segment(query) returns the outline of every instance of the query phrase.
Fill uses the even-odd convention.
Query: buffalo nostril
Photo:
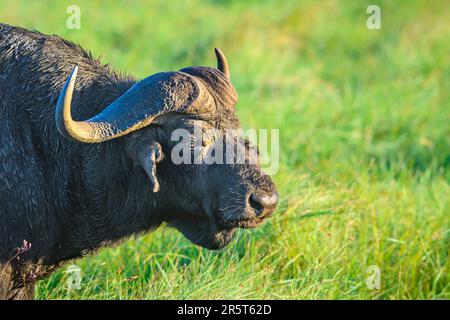
[[[259,198],[253,194],[252,193],[249,199],[249,203],[251,208],[254,209],[255,213],[259,216],[264,210],[264,206],[263,205],[259,200]]]
[[[256,214],[259,215],[263,213],[264,209],[271,209],[275,208],[278,203],[279,197],[278,193],[277,192],[271,193],[255,192],[253,193],[252,193],[249,199],[249,203],[251,207],[255,210]]]

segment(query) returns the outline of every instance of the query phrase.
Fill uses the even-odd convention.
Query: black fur
[[[102,65],[79,47],[56,36],[48,36],[18,28],[0,24],[0,205],[0,266],[10,260],[25,240],[31,243],[31,249],[21,255],[20,264],[30,261],[35,263],[40,261],[44,266],[53,266],[63,260],[70,259],[131,234],[148,230],[159,225],[162,221],[158,216],[143,217],[153,203],[141,200],[147,197],[144,179],[130,179],[130,165],[123,155],[122,141],[109,142],[96,145],[84,144],[67,141],[56,130],[54,123],[54,110],[58,95],[72,67],[77,64],[81,70],[77,88],[82,88],[73,101],[74,118],[85,119],[96,114],[122,94],[134,83],[133,79],[116,74],[107,66]]]

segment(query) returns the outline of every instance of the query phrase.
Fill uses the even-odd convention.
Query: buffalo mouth
[[[244,219],[226,220],[222,221],[221,225],[228,228],[240,228],[249,229],[258,227],[264,223],[265,219],[265,217],[261,217],[263,218]]]
[[[271,217],[276,207],[271,208],[267,208],[259,215],[255,215],[254,212],[245,207],[244,212],[241,213],[227,214],[225,212],[216,212],[215,216],[220,225],[226,228],[240,228],[249,229],[258,227],[262,225],[267,219]]]
[[[174,219],[168,224],[175,228],[183,234],[188,239],[195,244],[211,250],[217,250],[222,248],[229,244],[233,239],[237,228],[249,229],[258,227],[263,224],[268,217],[267,215],[259,217],[247,218],[233,218],[225,219],[223,212],[218,212],[210,217],[192,216],[188,215]]]

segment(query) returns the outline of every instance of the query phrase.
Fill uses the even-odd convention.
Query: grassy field
[[[67,291],[65,268],[37,284],[38,299],[249,299],[450,299],[450,7],[446,1],[217,1],[137,1],[133,4],[108,1],[0,1],[0,21],[58,34],[79,43],[118,69],[142,77],[161,71],[172,70],[191,65],[215,65],[213,49],[217,45],[226,53],[230,62],[232,78],[240,97],[237,109],[245,128],[280,128],[280,169],[274,177],[281,195],[279,210],[261,229],[239,232],[236,240],[221,252],[211,252],[194,246],[175,231],[164,227],[146,236],[128,240],[120,246],[74,262],[83,270],[80,290]],[[66,6],[76,3],[81,7],[81,30],[66,29]],[[367,6],[372,3],[381,6],[382,30],[367,30]],[[371,290],[366,284],[374,264],[380,270],[381,288]]]

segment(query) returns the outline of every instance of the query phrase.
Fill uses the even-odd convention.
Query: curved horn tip
[[[71,80],[75,78],[76,78],[78,71],[78,65],[75,65],[75,66],[72,71],[70,77]]]
[[[74,140],[78,140],[72,135],[71,125],[73,125],[71,114],[71,105],[72,97],[78,70],[78,66],[75,65],[68,78],[60,93],[57,103],[55,114],[56,126],[58,131],[64,136],[69,139]]]
[[[227,78],[230,78],[230,75],[229,66],[226,58],[222,51],[218,48],[215,48],[215,52],[217,60],[217,68],[224,73]]]
[[[78,71],[78,67],[76,64],[75,66],[71,72],[65,86],[63,90],[65,97],[64,95],[64,99],[66,99],[66,96],[68,92],[70,96],[70,100],[71,100],[77,76]],[[69,108],[70,110],[70,106],[69,104]]]

